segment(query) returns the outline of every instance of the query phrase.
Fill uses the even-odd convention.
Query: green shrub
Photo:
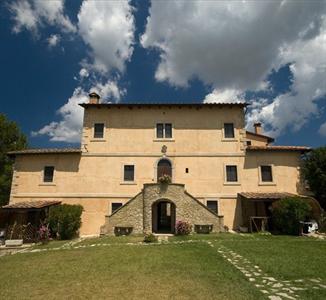
[[[189,235],[191,233],[192,229],[192,225],[189,223],[185,221],[177,221],[176,224],[176,234],[179,235]]]
[[[61,204],[63,205],[54,206],[50,207],[48,221],[52,234],[53,234],[63,240],[70,239],[76,236],[81,225],[81,217],[83,209],[82,205],[77,205]]]
[[[283,234],[296,235],[300,234],[300,222],[306,220],[310,216],[311,208],[307,201],[302,198],[298,197],[289,197],[280,200],[273,203],[272,207],[273,209],[272,213],[273,223],[277,231]]]
[[[151,234],[146,234],[143,241],[146,243],[152,243],[157,242],[157,237],[155,235]]]

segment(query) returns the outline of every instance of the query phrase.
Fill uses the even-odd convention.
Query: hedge
[[[50,207],[49,212],[48,221],[52,236],[56,237],[63,240],[70,239],[78,235],[78,231],[81,225],[81,217],[83,209],[82,205],[77,205],[61,204],[63,205],[54,206]]]

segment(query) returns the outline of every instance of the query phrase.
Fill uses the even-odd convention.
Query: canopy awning
[[[53,200],[49,201],[30,201],[18,202],[2,206],[2,209],[9,210],[27,210],[42,209],[53,205],[57,205],[61,203],[61,201]]]
[[[299,196],[294,194],[284,192],[282,193],[278,192],[268,193],[247,192],[241,192],[243,193],[239,193],[239,195],[246,199],[254,201],[259,201],[263,200],[268,201],[273,201],[277,200],[287,197]]]

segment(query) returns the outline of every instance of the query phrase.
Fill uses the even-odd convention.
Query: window
[[[43,178],[43,182],[53,182],[54,172],[54,167],[52,166],[46,166],[45,168],[44,166]]]
[[[237,166],[233,165],[229,165],[227,166],[226,167],[226,181],[229,182],[236,182],[238,181],[237,170]]]
[[[218,214],[218,202],[216,200],[212,201],[214,200],[209,200],[208,202],[207,200],[207,205],[208,209],[209,209],[215,213]]]
[[[259,167],[261,168],[261,178],[262,182],[271,182],[273,181],[272,172],[272,167],[268,165],[263,166]]]
[[[134,181],[134,165],[124,165],[124,181]]]
[[[94,126],[94,138],[103,138],[104,136],[104,124],[102,123],[95,123]]]
[[[172,180],[172,166],[170,161],[166,159],[162,159],[158,162],[157,167],[157,181],[159,181],[159,178],[165,175],[169,175]]]
[[[224,138],[233,138],[235,137],[234,132],[234,124],[232,123],[224,123]]]
[[[172,124],[170,123],[158,123],[156,126],[156,137],[159,138],[172,138]]]
[[[122,203],[111,203],[111,214],[115,212],[116,210],[122,206]]]

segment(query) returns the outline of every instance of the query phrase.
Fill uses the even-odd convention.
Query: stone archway
[[[174,233],[175,231],[176,213],[176,208],[175,204],[171,201],[166,199],[161,199],[153,203],[152,208],[152,229],[154,233]]]

